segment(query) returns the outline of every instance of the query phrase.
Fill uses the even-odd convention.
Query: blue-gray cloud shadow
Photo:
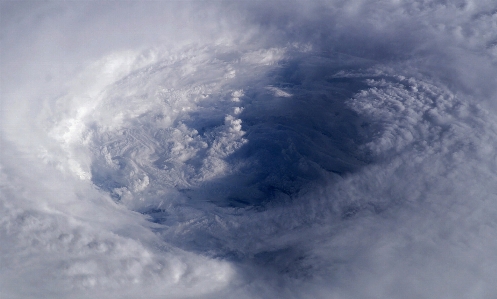
[[[197,188],[182,191],[192,199],[209,201],[221,206],[263,208],[268,204],[280,203],[290,201],[309,185],[318,183],[333,174],[338,178],[354,172],[372,162],[372,158],[360,149],[361,145],[371,140],[373,129],[372,124],[347,106],[347,100],[356,93],[367,88],[366,77],[349,75],[355,71],[370,66],[375,62],[334,53],[328,53],[319,55],[298,55],[281,63],[274,72],[245,89],[245,93],[240,104],[245,110],[238,116],[243,120],[242,127],[246,134],[247,143],[226,159],[228,164],[239,167],[239,171],[228,176],[206,182]],[[199,115],[195,115],[189,125],[201,132],[206,132],[208,128],[219,124],[211,119],[202,119]],[[292,95],[287,97],[274,94],[275,88]],[[339,71],[347,71],[340,75]]]

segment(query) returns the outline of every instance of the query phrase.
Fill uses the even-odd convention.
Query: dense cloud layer
[[[334,1],[208,2],[179,1],[127,2],[0,2],[1,125],[0,188],[0,298],[276,298],[492,298],[496,296],[497,206],[496,116],[497,6],[490,1]]]

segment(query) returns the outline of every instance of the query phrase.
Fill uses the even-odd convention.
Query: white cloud
[[[495,298],[496,204],[496,133],[495,4],[490,1],[336,1],[205,2],[175,1],[138,2],[1,2],[0,35],[1,114],[0,194],[0,290],[8,298],[133,298],[138,296],[150,298],[272,298],[277,297],[314,298]]]

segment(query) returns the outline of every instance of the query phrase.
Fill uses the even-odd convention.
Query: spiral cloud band
[[[0,1],[0,298],[495,298],[497,294],[497,55],[497,5],[491,1],[394,0],[242,1],[23,1]]]

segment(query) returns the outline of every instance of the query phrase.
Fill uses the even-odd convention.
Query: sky
[[[495,298],[497,294],[497,116],[497,5],[492,1],[388,0],[194,1],[1,1],[0,6],[0,298],[337,298]]]

